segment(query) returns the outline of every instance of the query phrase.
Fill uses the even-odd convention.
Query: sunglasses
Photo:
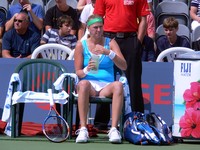
[[[14,19],[14,23],[15,22],[23,23],[21,22],[26,21],[24,20]]]

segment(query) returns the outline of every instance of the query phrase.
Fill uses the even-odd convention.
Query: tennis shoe
[[[119,131],[114,127],[112,127],[109,131],[108,135],[109,137],[109,141],[112,143],[121,143],[121,136]]]
[[[76,143],[84,143],[88,142],[88,137],[89,139],[88,132],[88,131],[86,127],[81,127],[81,128],[77,130],[75,134],[78,135],[76,139]]]

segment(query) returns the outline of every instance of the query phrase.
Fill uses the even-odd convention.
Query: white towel
[[[70,76],[70,77],[74,78],[75,85],[76,84],[78,84],[79,80],[78,76],[74,73],[64,73],[60,75],[58,79],[54,82],[55,89],[58,90],[62,89],[64,79],[66,76]]]
[[[19,81],[19,86],[17,87],[17,91],[20,91],[21,89],[21,82],[19,78],[19,74],[15,73],[14,72],[11,76],[8,88],[5,102],[2,116],[2,121],[8,122],[8,121],[10,117],[11,112],[12,98],[11,100],[12,96],[13,86],[13,82],[17,81],[18,83]]]
[[[19,76],[19,74],[15,73],[14,72],[11,76],[8,88],[5,102],[2,116],[2,121],[8,122],[7,123],[4,133],[9,136],[11,136],[11,125],[12,121],[11,112],[12,99],[10,98],[12,98],[13,84],[13,83],[17,81],[19,83],[17,89],[17,91],[20,91],[21,89],[21,82]]]
[[[18,91],[13,94],[12,101],[13,106],[14,104],[23,102],[24,103],[37,103],[35,102],[44,103],[49,103],[49,98],[48,93],[36,92],[30,91],[22,92]],[[68,93],[66,93],[63,89],[63,91],[57,94],[53,94],[54,100],[55,103],[66,104],[68,102],[67,98],[69,97]]]
[[[123,83],[124,96],[125,104],[125,110],[124,115],[128,114],[128,113],[132,112],[131,104],[130,99],[130,94],[128,82],[126,77],[123,76],[119,78],[119,80],[122,84]]]

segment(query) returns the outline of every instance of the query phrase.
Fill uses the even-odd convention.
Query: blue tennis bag
[[[124,129],[124,138],[131,143],[139,145],[145,145],[150,144],[157,145],[166,144],[170,144],[173,142],[172,135],[170,130],[166,124],[161,117],[155,114],[156,113],[145,114],[138,112],[131,112],[125,116]]]

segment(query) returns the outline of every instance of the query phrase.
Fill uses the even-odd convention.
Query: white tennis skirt
[[[106,87],[106,86],[110,84],[110,82],[102,82],[101,80],[101,82],[93,80],[89,80],[89,81],[94,89],[99,92],[101,90]]]

